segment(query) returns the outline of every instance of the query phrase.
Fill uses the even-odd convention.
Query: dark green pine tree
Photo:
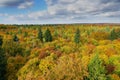
[[[17,35],[14,35],[13,37],[13,41],[16,42],[18,42],[19,41],[19,37],[18,39]]]
[[[3,41],[1,35],[0,37],[0,80],[6,80],[5,76],[6,72],[6,70],[7,60],[4,52],[2,48],[2,45]]]
[[[45,36],[44,34],[45,38],[45,42],[51,42],[52,41],[52,37],[51,33],[49,29],[48,28],[45,32]]]
[[[2,45],[3,41],[2,36],[0,36],[0,47]]]
[[[77,45],[80,41],[80,30],[78,28],[75,33],[74,40],[74,41]]]
[[[42,43],[43,41],[43,34],[41,28],[38,30],[38,40],[39,38]]]
[[[115,29],[113,29],[110,34],[109,39],[112,40],[117,39],[117,32],[116,34]]]

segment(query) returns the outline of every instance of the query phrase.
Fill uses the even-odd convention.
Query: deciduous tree
[[[105,76],[106,73],[104,65],[103,67],[103,62],[102,61],[99,57],[97,53],[95,56],[95,58],[94,56],[88,65],[88,67],[89,77],[88,75],[89,80],[106,80],[106,74]]]

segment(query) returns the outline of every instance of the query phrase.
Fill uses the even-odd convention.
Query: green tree
[[[0,38],[0,46],[2,46],[3,40],[1,35]]]
[[[92,59],[88,65],[88,67],[89,77],[88,75],[89,80],[106,80],[105,74],[106,72],[104,65],[103,67],[103,62],[102,61],[99,57],[97,53],[93,59],[92,57]]]
[[[120,28],[117,33],[118,38],[120,38]]]
[[[2,45],[2,38],[0,36],[0,80],[7,80],[5,78],[6,72],[6,68],[7,62],[5,54],[2,48],[1,49]]]
[[[45,33],[44,37],[45,35],[45,42],[51,42],[52,40],[52,36],[50,31],[47,27],[47,31],[46,29]]]
[[[76,44],[80,42],[80,30],[78,28],[75,33],[74,40],[74,41]]]
[[[16,42],[18,42],[19,41],[19,37],[18,39],[17,35],[14,35],[13,37],[13,41]]]
[[[27,37],[28,35],[28,33],[26,32],[24,32],[24,37]]]
[[[58,37],[58,30],[55,30],[54,35],[56,37]]]
[[[118,39],[117,38],[117,32],[116,34],[115,29],[113,29],[110,33],[110,37],[109,35],[110,40]]]
[[[20,27],[18,30],[18,34],[21,34],[22,33],[22,29]]]
[[[39,38],[42,43],[43,41],[43,34],[41,28],[38,30],[38,38]]]

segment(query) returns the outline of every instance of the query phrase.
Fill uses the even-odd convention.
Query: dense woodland
[[[0,80],[120,80],[120,25],[98,24],[66,24],[62,25],[61,24],[57,25],[0,25]]]

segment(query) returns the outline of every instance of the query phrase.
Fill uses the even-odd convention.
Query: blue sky
[[[94,3],[93,0],[1,0],[0,3],[0,24],[47,24],[52,23],[50,24],[59,23],[120,23],[120,10],[119,6],[120,4],[120,0],[94,0]]]

